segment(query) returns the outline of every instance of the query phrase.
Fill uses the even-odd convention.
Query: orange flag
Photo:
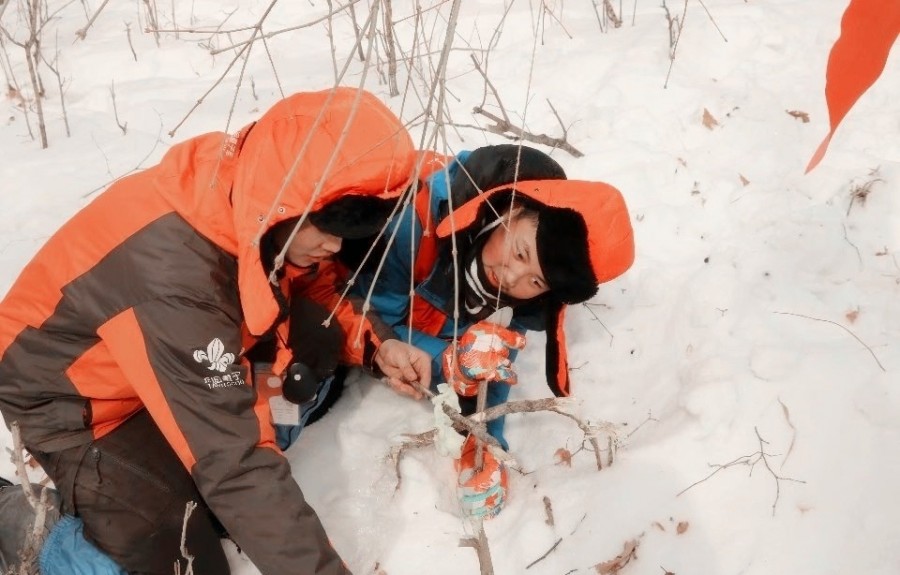
[[[817,166],[824,155],[837,127],[862,94],[877,80],[884,68],[892,46],[900,33],[900,0],[851,0],[842,18],[840,36],[832,48],[827,66],[825,91],[830,120],[830,131],[819,146],[806,169],[807,173]]]

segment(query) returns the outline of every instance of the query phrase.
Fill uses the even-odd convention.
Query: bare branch
[[[188,112],[169,133],[169,137],[174,137],[175,132],[179,129],[190,116],[203,102],[208,95],[218,86],[241,56],[246,52],[249,57],[249,49],[253,41],[261,32],[262,25],[278,0],[272,0],[271,2],[253,29],[251,39],[241,45],[241,49],[237,51],[234,57],[223,72],[209,89],[196,101],[194,105]],[[243,70],[246,66],[247,59],[245,56],[244,65],[242,68],[241,77],[243,76]],[[232,112],[233,114],[234,100],[232,106],[232,110],[229,114],[229,124]],[[225,50],[213,51],[217,53]],[[238,89],[240,85],[240,78],[239,80]],[[235,101],[237,96],[236,92]]]
[[[397,62],[392,19],[392,5],[391,0],[383,0],[384,6],[383,19],[384,17],[383,30],[386,56],[388,65],[388,83],[390,96],[394,97],[399,95],[399,91],[397,83]]]
[[[526,566],[526,569],[529,569],[538,563],[543,560],[548,556],[559,546],[563,539],[559,538],[551,547],[548,551],[546,551],[543,555]]]
[[[344,11],[351,5],[361,1],[362,0],[351,0],[346,4],[341,5],[334,9],[329,11],[326,15],[306,23],[286,28],[281,29],[261,35],[254,34],[251,38],[245,41],[235,43],[226,47],[210,51],[213,55],[240,47],[244,47],[262,38],[269,39],[280,34],[301,29],[310,27],[325,21],[334,15]]]
[[[775,515],[777,503],[780,496],[780,481],[789,481],[799,483],[805,483],[805,481],[781,476],[774,472],[767,459],[772,455],[765,452],[764,448],[764,444],[769,444],[760,435],[757,428],[754,426],[754,431],[757,437],[759,446],[759,450],[749,455],[739,457],[726,464],[716,464],[710,465],[716,469],[702,479],[695,482],[690,485],[676,494],[676,498],[691,489],[695,486],[708,480],[721,471],[737,465],[742,465],[749,466],[752,474],[753,468],[761,461],[775,481],[776,487],[776,494],[772,506],[773,517]]]
[[[357,39],[357,43],[356,45],[358,56],[360,61],[364,61],[365,57],[362,48],[362,44],[360,40],[361,30],[357,19],[355,7],[355,3],[351,2],[348,6]]]
[[[604,8],[606,17],[613,23],[613,28],[619,28],[622,23],[621,17],[617,15],[612,5],[611,4],[610,0],[604,0]]]
[[[183,558],[187,561],[184,573],[183,575],[193,575],[193,564],[194,556],[189,553],[186,546],[186,539],[188,522],[192,513],[197,508],[197,503],[193,501],[188,501],[186,505],[183,521],[182,533],[180,543],[180,551]],[[180,568],[180,561],[176,561],[176,568]]]
[[[674,64],[677,48],[683,28],[688,4],[688,0],[684,0],[684,8],[681,18],[676,17],[672,17],[664,0],[662,5],[665,12],[669,28],[670,50],[670,63],[664,84],[665,89],[668,83],[671,72]]]
[[[796,439],[796,428],[792,422],[790,417],[790,413],[788,408],[780,398],[777,398],[779,403],[782,407],[783,414],[788,425],[791,428],[792,432],[791,440],[787,451],[785,454],[780,467],[782,470],[793,450]]]
[[[115,120],[117,125],[124,135],[127,135],[127,122],[123,125],[119,119],[117,111],[116,98],[115,90],[114,85],[114,79],[111,84],[110,91],[114,113]]]
[[[128,44],[133,56],[134,60],[137,61],[138,59],[137,55],[132,42],[130,23],[126,22],[125,24],[126,28],[126,33]]]
[[[872,349],[849,329],[842,325],[833,321],[789,312],[781,312],[775,311],[776,314],[793,316],[831,324],[841,328],[849,334],[868,350],[879,367],[882,371],[886,371],[886,370],[877,357]]]
[[[551,137],[546,134],[533,134],[525,130],[521,127],[515,125],[485,110],[479,106],[473,107],[473,112],[481,115],[493,121],[493,125],[488,126],[485,130],[505,137],[511,140],[515,141],[519,139],[556,148],[562,149],[575,157],[583,157],[584,154],[564,139]]]
[[[470,54],[470,57],[476,69],[482,76],[485,82],[486,87],[489,88],[497,102],[504,120],[508,124],[510,121],[498,92],[479,63],[474,54]]]
[[[160,33],[158,21],[158,12],[157,12],[155,0],[151,4],[151,0],[142,0],[147,10],[148,26],[148,31],[153,33],[157,46],[160,46]]]
[[[58,38],[58,34],[57,34],[55,55],[53,64],[47,61],[42,52],[40,55],[45,64],[57,78],[58,87],[60,98],[60,103],[67,137],[71,137],[71,133],[65,104],[65,94],[63,88],[63,81],[59,72],[54,66],[59,60]]]
[[[106,6],[110,0],[103,0],[102,4],[99,7],[90,18],[85,26],[75,32],[76,40],[84,40],[88,31],[94,23],[97,18],[102,11]]]
[[[480,575],[494,575],[493,566],[488,541],[483,529],[478,529],[477,537],[461,539],[459,543],[459,547],[473,547],[476,551],[480,566]]]
[[[400,489],[402,481],[402,476],[400,472],[400,464],[404,455],[408,450],[426,447],[434,444],[437,433],[437,429],[433,429],[426,432],[415,435],[407,435],[407,439],[400,444],[396,445],[391,448],[390,458],[394,463],[397,480],[395,491]]]
[[[447,416],[453,421],[455,428],[463,430],[477,437],[479,440],[493,448],[491,452],[498,460],[506,464],[511,465],[515,465],[515,459],[503,450],[498,441],[484,430],[483,425],[479,425],[488,420],[483,417],[477,419],[474,415],[467,418],[447,404],[443,404],[442,409]],[[436,396],[426,387],[417,383],[413,384],[428,400]],[[497,415],[491,418],[493,419],[501,416]]]
[[[728,41],[721,29],[719,27],[706,5],[703,0],[699,0],[699,2],[716,29],[719,33],[723,40],[723,41],[728,42]]]
[[[106,188],[120,179],[143,168],[143,164],[151,157],[159,143],[161,142],[160,138],[162,134],[163,128],[162,121],[160,120],[159,132],[153,146],[143,159],[133,168],[127,172],[82,195],[82,198],[86,198]]]

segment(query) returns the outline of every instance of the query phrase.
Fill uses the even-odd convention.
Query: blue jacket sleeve
[[[412,246],[417,246],[422,234],[421,225],[412,206],[408,206],[405,210],[391,222],[387,232],[393,234],[396,230],[377,281],[374,281],[374,274],[367,274],[359,276],[351,291],[361,297],[365,297],[371,288],[372,292],[370,301],[371,309],[386,323],[392,326],[399,339],[410,343],[432,356],[432,387],[443,380],[441,369],[441,355],[449,344],[446,340],[426,334],[410,327],[406,323],[410,305],[410,288],[416,254]]]
[[[422,232],[413,207],[409,205],[391,221],[387,230],[388,238],[393,234],[393,241],[387,251],[384,263],[376,281],[373,273],[360,274],[350,292],[364,298],[372,290],[370,304],[375,313],[388,325],[396,326],[406,318],[409,307],[409,295],[415,255],[413,251],[413,241],[417,245]]]

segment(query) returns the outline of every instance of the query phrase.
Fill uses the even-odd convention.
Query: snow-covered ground
[[[803,575],[899,573],[900,393],[895,375],[900,369],[900,137],[900,55],[894,53],[882,77],[845,119],[821,165],[808,176],[802,170],[828,129],[824,95],[825,66],[847,0],[690,0],[667,87],[669,35],[665,11],[657,2],[626,5],[623,27],[602,33],[591,1],[516,1],[509,7],[486,71],[512,120],[536,134],[562,135],[555,109],[584,158],[554,151],[571,178],[604,180],[622,189],[632,213],[638,250],[634,268],[568,314],[569,353],[580,416],[603,426],[618,444],[614,463],[600,472],[572,420],[548,413],[509,416],[507,438],[523,472],[512,472],[507,508],[485,527],[498,575],[590,573],[636,539],[637,555],[621,574]],[[173,142],[208,130],[236,130],[281,97],[272,65],[261,46],[254,47],[230,118],[241,61],[180,127],[179,123],[230,64],[234,50],[210,56],[206,34],[146,34],[142,3],[111,2],[81,42],[72,40],[87,20],[84,4],[50,3],[62,9],[43,45],[50,61],[57,41],[71,137],[66,137],[55,78],[44,68],[49,150],[32,141],[13,92],[3,101],[0,134],[0,294],[50,234],[110,180],[157,160]],[[399,397],[378,382],[360,376],[332,412],[287,452],[298,480],[337,548],[356,574],[479,573],[475,552],[458,542],[473,533],[457,507],[452,460],[427,447],[409,451],[396,471],[388,456],[405,434],[425,432],[433,426],[430,405]],[[486,123],[470,110],[483,102],[483,82],[468,55],[487,46],[507,9],[501,2],[464,1],[447,73],[449,119],[456,124]],[[284,93],[327,88],[335,79],[325,22],[267,40]],[[179,2],[174,20],[179,27],[216,27],[233,11],[223,29],[256,23],[269,2]],[[530,334],[513,399],[548,397],[543,378],[543,335]],[[327,1],[276,4],[264,32],[312,21],[327,12]],[[392,99],[373,69],[364,84],[407,120],[421,109],[422,87]],[[421,2],[436,67],[451,3]],[[505,140],[468,128],[447,129],[446,153]],[[353,37],[348,17],[334,19],[338,68],[350,54]],[[405,51],[414,28],[408,2],[394,2],[394,21]],[[17,39],[25,36],[17,5],[9,5],[1,20]],[[4,42],[17,81],[26,83],[19,47]],[[172,7],[158,4],[160,27],[173,28]],[[256,573],[244,557],[233,554],[236,575]],[[356,60],[342,83],[359,85],[362,67]],[[671,16],[683,17],[684,3],[670,1]],[[552,503],[554,525],[546,523],[545,497]],[[3,457],[0,475],[13,475],[11,463]],[[489,91],[485,109],[500,113]],[[229,37],[217,36],[211,43],[226,48]],[[12,443],[2,428],[0,446]],[[357,7],[361,25],[369,9]],[[401,94],[408,76],[401,65]],[[552,553],[526,570],[560,540]],[[574,454],[562,462],[560,448]]]

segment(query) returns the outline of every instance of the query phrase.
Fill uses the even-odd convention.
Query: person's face
[[[482,264],[488,281],[494,290],[500,288],[502,292],[513,298],[524,300],[539,296],[549,290],[538,260],[536,240],[537,224],[531,217],[518,217],[518,212],[513,212],[512,216],[507,216],[504,223],[492,230],[481,252]]]
[[[341,238],[322,231],[308,221],[305,221],[288,247],[286,254],[286,260],[293,265],[300,267],[308,267],[331,257],[340,250],[342,243]]]

